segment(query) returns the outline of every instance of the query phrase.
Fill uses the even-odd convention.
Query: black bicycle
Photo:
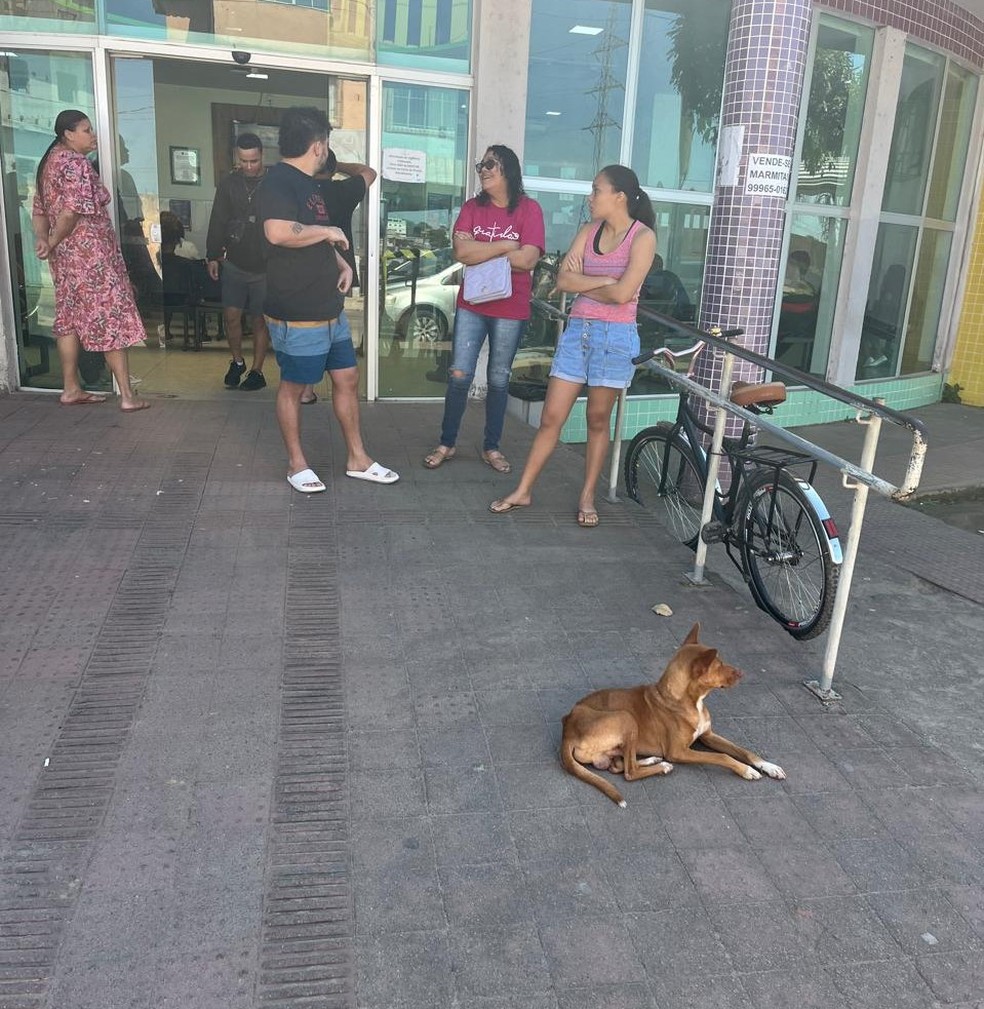
[[[729,558],[742,573],[756,603],[796,639],[805,640],[820,634],[829,625],[842,554],[837,527],[812,484],[818,463],[813,457],[791,450],[754,445],[753,426],[743,421],[739,438],[725,438],[721,452],[730,465],[731,477],[727,491],[716,485],[712,520],[701,529],[703,496],[708,474],[708,460],[704,447],[713,431],[696,416],[686,389],[681,389],[676,421],[645,428],[634,437],[625,457],[624,471],[627,494],[650,513],[681,543],[695,549],[699,535],[705,543],[724,542]],[[769,413],[785,399],[785,386],[780,382],[757,384],[735,382],[729,399],[754,414]],[[642,365],[661,353],[673,367],[678,360],[690,356],[689,374],[706,344],[702,342],[675,352],[665,348],[650,349],[634,360]],[[807,479],[788,472],[792,466],[810,466]],[[741,334],[741,329],[719,334],[727,339]]]

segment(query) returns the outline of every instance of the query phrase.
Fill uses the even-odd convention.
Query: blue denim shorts
[[[350,326],[344,312],[335,320],[308,322],[284,321],[265,316],[273,348],[283,381],[299,384],[315,384],[321,381],[326,372],[357,366]]]
[[[551,377],[595,387],[623,389],[631,382],[635,369],[631,359],[640,353],[640,343],[636,323],[610,322],[575,317],[570,319],[558,343],[550,373]]]

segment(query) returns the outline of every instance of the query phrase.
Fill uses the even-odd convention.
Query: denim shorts
[[[635,369],[631,359],[640,353],[640,343],[636,323],[610,322],[575,317],[570,319],[558,343],[549,376],[594,387],[625,389],[631,382]]]
[[[223,307],[244,310],[249,316],[258,316],[263,314],[262,307],[265,295],[266,277],[264,273],[257,274],[245,271],[233,264],[228,259],[221,264],[221,294]]]
[[[309,322],[285,321],[265,316],[272,345],[280,369],[282,381],[300,384],[315,384],[321,381],[325,373],[357,366],[350,326],[344,311],[336,320]]]

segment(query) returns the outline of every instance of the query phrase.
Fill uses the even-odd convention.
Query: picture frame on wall
[[[183,199],[169,199],[169,208],[171,212],[175,214],[183,226],[187,229],[192,229],[192,201]]]
[[[176,146],[169,147],[170,161],[171,183],[175,185],[192,185],[197,186],[201,184],[201,157],[199,149]]]

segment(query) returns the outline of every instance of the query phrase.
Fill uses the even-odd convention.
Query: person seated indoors
[[[652,308],[681,321],[691,321],[694,316],[694,309],[686,290],[678,275],[671,271],[665,269],[663,257],[657,253],[653,261],[653,265],[644,282],[640,296],[643,303],[655,302]]]

